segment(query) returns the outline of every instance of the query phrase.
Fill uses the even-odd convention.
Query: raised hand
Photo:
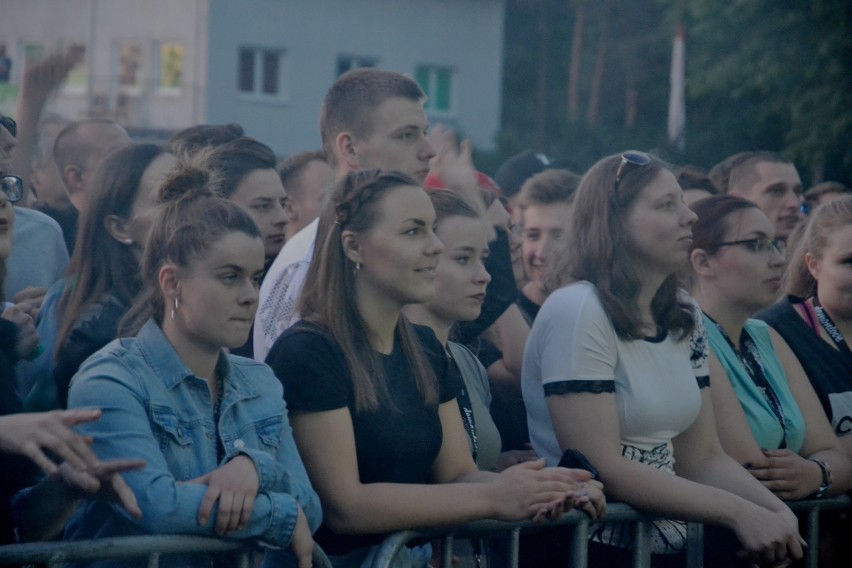
[[[139,519],[142,515],[135,496],[120,474],[129,471],[145,467],[146,462],[142,460],[126,459],[105,460],[93,467],[83,471],[75,469],[66,462],[59,467],[59,479],[67,488],[76,493],[81,497],[88,497],[97,496],[103,499],[113,500],[117,502],[133,517]]]
[[[38,465],[47,475],[54,476],[59,472],[59,466],[46,455],[46,451],[52,452],[74,469],[81,471],[98,467],[99,461],[90,448],[91,438],[77,434],[72,430],[72,426],[100,419],[101,410],[78,409],[74,410],[14,414],[0,417],[0,451],[24,455]]]

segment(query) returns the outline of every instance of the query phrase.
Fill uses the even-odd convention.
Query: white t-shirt
[[[557,465],[563,453],[556,439],[546,402],[546,395],[579,392],[615,392],[623,457],[648,464],[673,474],[674,459],[671,440],[690,426],[699,414],[701,402],[699,384],[708,377],[706,332],[702,325],[689,338],[679,341],[671,334],[658,338],[628,341],[619,339],[598,298],[595,287],[590,282],[577,282],[555,292],[545,301],[533,325],[524,353],[522,387],[532,445],[537,453],[545,458],[548,465]],[[655,547],[654,553],[675,551],[683,543],[673,543],[674,547]],[[629,543],[608,541],[622,547]],[[678,538],[667,534],[670,541]]]
[[[300,317],[295,308],[310,265],[314,249],[319,220],[316,219],[286,242],[267,272],[259,291],[259,305],[254,324],[253,345],[254,358],[259,361],[263,361],[277,338]]]

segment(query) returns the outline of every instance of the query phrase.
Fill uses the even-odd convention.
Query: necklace
[[[219,423],[222,401],[224,397],[224,379],[221,372],[218,369],[215,371],[216,375],[217,395],[215,403],[213,405],[214,431],[217,449],[217,463],[221,463],[225,453],[223,443],[219,434]]]
[[[849,345],[845,341],[843,336],[820,303],[816,294],[813,299],[814,310],[819,322],[833,341],[840,352],[844,353],[848,356],[852,356]]]

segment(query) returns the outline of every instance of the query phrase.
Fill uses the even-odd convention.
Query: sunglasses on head
[[[647,165],[651,162],[651,158],[645,153],[637,151],[626,151],[621,156],[621,161],[616,172],[615,181],[615,189],[617,190],[619,184],[622,178],[631,168],[639,167]]]
[[[6,128],[13,137],[17,138],[17,125],[14,119],[7,116],[2,116],[0,119],[0,125]]]

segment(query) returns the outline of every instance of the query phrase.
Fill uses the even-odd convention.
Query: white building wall
[[[109,115],[132,128],[177,129],[197,123],[204,118],[206,67],[207,0],[0,0],[0,37],[13,61],[13,83],[19,83],[23,69],[25,45],[42,44],[46,53],[75,44],[86,45],[86,68],[84,84],[66,85],[48,105],[48,110],[70,119],[82,118],[92,113]],[[163,42],[175,42],[184,46],[182,87],[178,89],[162,89],[159,85],[159,48]],[[122,44],[139,45],[138,87],[121,87],[117,74],[119,51]]]
[[[320,147],[318,116],[324,94],[337,75],[337,59],[340,54],[374,57],[378,67],[413,75],[418,64],[444,66],[453,68],[453,109],[451,113],[432,117],[433,121],[449,123],[471,138],[478,148],[491,148],[499,126],[504,4],[502,0],[211,0],[209,46],[207,116],[209,123],[241,122],[249,134],[269,144],[278,152],[287,154]],[[240,93],[237,87],[238,55],[241,45],[284,50],[284,97],[257,97]]]
[[[86,45],[87,74],[52,97],[47,110],[72,120],[103,112],[132,128],[174,130],[200,123],[240,122],[249,134],[269,144],[277,153],[286,154],[320,146],[318,116],[324,93],[337,76],[338,57],[344,54],[371,58],[380,67],[414,76],[417,65],[431,65],[453,69],[452,107],[449,113],[431,114],[432,121],[448,123],[473,140],[476,147],[491,148],[499,125],[503,34],[504,0],[0,0],[0,36],[13,60],[13,84],[19,82],[25,44],[38,43],[48,52],[72,44]],[[238,91],[238,53],[242,46],[280,49],[284,56],[281,97],[252,96]],[[159,89],[158,50],[161,42],[177,42],[184,46],[182,89]],[[121,86],[117,72],[120,44],[134,43],[140,46],[139,85],[131,89]]]

